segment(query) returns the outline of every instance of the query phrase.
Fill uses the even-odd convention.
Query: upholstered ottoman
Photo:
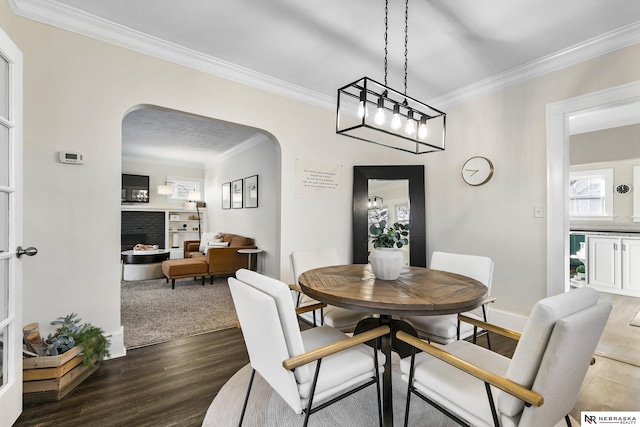
[[[198,277],[202,277],[202,285],[204,286],[205,282],[205,278],[208,274],[208,264],[205,257],[201,257],[199,258],[191,258],[167,260],[162,263],[162,271],[167,280],[171,279],[172,283],[172,289],[175,289],[175,279],[179,278]]]

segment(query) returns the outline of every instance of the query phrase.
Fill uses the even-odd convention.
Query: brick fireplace
[[[165,212],[129,211],[121,211],[121,250],[128,250],[132,249],[134,245],[139,243],[143,244],[156,245],[160,248],[165,248]]]

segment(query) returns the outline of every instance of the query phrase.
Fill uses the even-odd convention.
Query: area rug
[[[309,427],[369,427],[378,425],[378,414],[375,388],[371,386],[310,416]],[[304,415],[297,415],[293,411],[278,394],[277,395],[260,375],[256,374],[243,424],[246,427],[301,427]],[[223,387],[210,405],[202,425],[204,427],[237,426],[239,419],[251,372],[251,365],[246,365],[233,376]],[[417,397],[412,396],[409,425],[448,427],[458,425],[434,408]],[[406,400],[406,384],[400,378],[399,358],[395,354],[392,360],[393,372],[393,391],[394,425],[403,425]]]
[[[130,349],[229,328],[235,326],[237,318],[226,278],[222,277],[215,280],[211,285],[208,279],[203,287],[201,281],[190,278],[176,280],[175,289],[171,289],[171,283],[166,283],[165,278],[145,281],[123,281],[121,285],[121,318],[124,329],[124,343],[126,348]]]

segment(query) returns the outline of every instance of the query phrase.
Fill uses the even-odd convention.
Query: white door
[[[20,415],[22,408],[22,269],[16,249],[22,238],[22,63],[22,53],[0,28],[0,409],[0,426],[11,426]]]

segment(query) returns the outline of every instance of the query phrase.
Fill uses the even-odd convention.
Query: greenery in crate
[[[110,343],[104,334],[103,330],[88,323],[80,325],[81,319],[76,318],[77,314],[73,313],[64,317],[60,317],[56,320],[51,322],[51,325],[59,325],[54,334],[49,334],[45,342],[47,355],[54,356],[65,353],[72,348],[78,346],[83,346],[83,364],[94,368],[95,364],[93,358],[97,356],[99,362],[105,360],[109,355],[108,347]]]
[[[392,248],[396,246],[400,248],[409,244],[408,234],[411,227],[410,224],[404,224],[397,222],[387,228],[387,220],[382,218],[378,212],[376,212],[376,222],[371,225],[369,229],[369,238],[370,238],[374,248]]]

